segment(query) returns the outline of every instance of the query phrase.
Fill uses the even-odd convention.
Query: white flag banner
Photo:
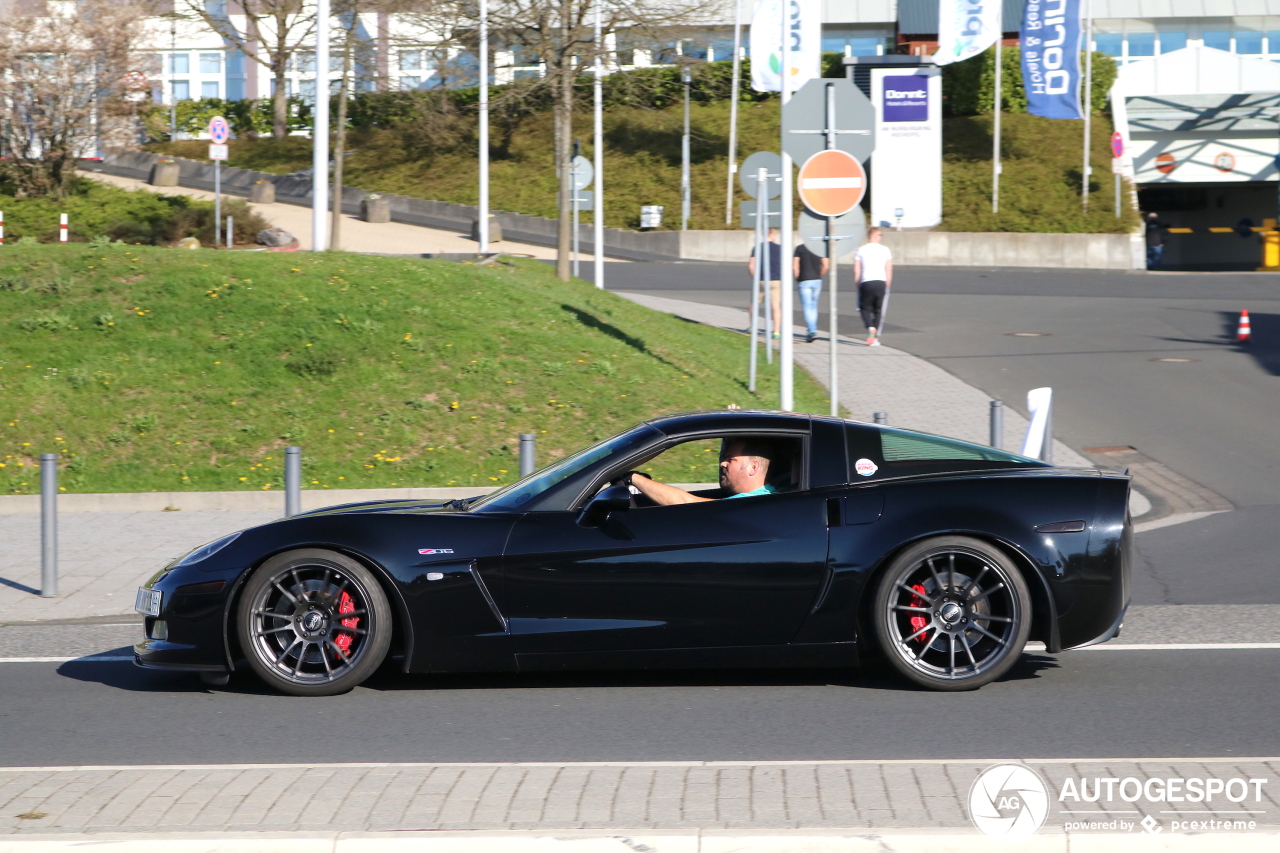
[[[939,47],[933,58],[937,65],[944,65],[964,60],[980,53],[993,44],[1000,35],[1000,8],[998,3],[991,0],[939,0]]]
[[[1044,387],[1030,390],[1027,395],[1027,402],[1030,418],[1021,453],[1024,456],[1042,459],[1052,400],[1052,388]]]
[[[751,61],[752,88],[758,91],[782,91],[782,26],[781,17],[785,8],[788,16],[790,40],[790,91],[795,93],[806,81],[821,76],[821,0],[759,0],[750,25],[749,53]]]

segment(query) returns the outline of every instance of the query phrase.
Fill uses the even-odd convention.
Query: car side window
[[[700,496],[714,498],[725,498],[732,494],[720,486],[720,464],[725,444],[746,437],[766,442],[772,454],[765,483],[776,493],[790,492],[804,487],[804,441],[801,437],[781,436],[752,436],[730,435],[691,440],[672,446],[645,462],[635,465],[635,469],[657,481],[673,485]],[[645,497],[636,494],[635,501],[637,507],[653,506]]]
[[[1044,467],[1042,462],[985,446],[906,430],[850,424],[847,428],[849,471],[850,482],[917,474],[1032,467]]]

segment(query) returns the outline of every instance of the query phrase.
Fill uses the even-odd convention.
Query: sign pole
[[[579,191],[577,187],[577,167],[576,160],[571,167],[571,182],[573,186],[572,210],[573,232],[573,276],[578,278],[580,273],[579,258]]]
[[[828,259],[830,328],[829,355],[829,380],[830,414],[834,416],[838,415],[838,361],[837,356],[838,338],[837,329],[838,325],[837,272],[838,255],[836,251],[835,216],[827,216],[827,238],[826,255]],[[836,133],[835,88],[833,83],[827,83],[826,88],[826,150],[833,150],[836,146]]]
[[[691,209],[690,166],[690,100],[691,78],[688,67],[681,69],[684,94],[684,108],[683,121],[681,185],[682,223],[681,230],[687,232]]]
[[[734,37],[734,50],[732,67],[731,106],[728,152],[728,168],[725,224],[730,225],[732,220],[734,174],[737,170],[736,155],[738,107],[741,66],[741,22],[742,0],[737,0],[735,14]]]
[[[751,340],[749,366],[749,391],[755,393],[757,369],[760,287],[765,261],[765,248],[762,236],[767,211],[767,170],[762,167],[757,172],[757,187],[755,232],[754,236],[756,265],[752,281],[750,332]]]
[[[758,217],[759,226],[761,230],[761,261],[757,265],[761,272],[761,280],[764,322],[764,340],[767,364],[773,364],[773,352],[772,335],[775,330],[773,326],[771,282],[774,281],[771,260],[771,252],[768,248],[769,241],[767,237],[769,224],[768,209],[768,199],[764,201],[764,209]]]
[[[489,253],[489,146],[488,37],[487,0],[479,0],[479,85],[478,119],[479,187],[478,185],[479,219],[477,230],[479,253]]]
[[[221,195],[220,184],[221,160],[215,160],[215,206],[214,229],[214,247],[218,246],[221,241],[220,225],[221,219]]]
[[[1090,172],[1091,98],[1092,48],[1092,7],[1091,0],[1084,0],[1085,6],[1085,33],[1084,37],[1086,58],[1085,89],[1083,101],[1084,127],[1082,197],[1082,209],[1087,211],[1088,203]]]
[[[995,15],[997,34],[995,46],[994,101],[993,148],[992,203],[992,213],[999,213],[999,182],[1001,171],[1001,124],[1002,102],[1002,55],[1003,25],[1001,5],[997,4]]]
[[[330,0],[316,0],[315,47],[315,99],[312,134],[313,150],[312,229],[312,251],[325,251],[328,247],[328,238],[326,226],[328,218],[329,125],[328,90]]]
[[[601,0],[597,0],[595,8],[595,42],[596,52],[594,65],[593,98],[593,156],[595,169],[594,182],[595,195],[593,217],[593,275],[595,288],[604,289],[604,212],[602,102],[603,47],[601,23]]]
[[[792,159],[786,150],[784,129],[780,142],[782,163],[780,212],[781,256],[780,284],[781,290],[780,349],[780,411],[794,410],[793,393],[793,337],[791,333],[793,309],[793,272],[792,268],[793,248],[793,174]],[[790,2],[784,2],[781,18],[782,59],[781,66],[781,108],[785,108],[791,97],[790,69],[791,65]]]

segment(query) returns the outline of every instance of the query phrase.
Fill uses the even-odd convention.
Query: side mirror
[[[628,510],[631,505],[631,495],[629,487],[625,485],[616,485],[607,487],[590,500],[580,513],[577,519],[577,525],[586,528],[596,528],[603,527],[609,520],[613,512]]]

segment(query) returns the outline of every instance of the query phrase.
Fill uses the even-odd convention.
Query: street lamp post
[[[689,69],[686,65],[682,70],[682,79],[684,90],[684,119],[682,145],[681,195],[682,199],[682,231],[688,230],[688,222],[690,217],[691,199],[690,176],[690,99],[691,77]]]
[[[314,251],[325,251],[328,247],[327,235],[329,148],[329,109],[328,92],[330,0],[317,0],[316,22],[315,77],[315,102],[312,134],[313,152],[312,246]]]
[[[601,1],[597,0],[595,11],[595,51],[593,93],[593,148],[595,193],[593,223],[593,277],[596,288],[604,289],[604,212],[602,103],[603,45],[601,23]]]
[[[487,0],[479,0],[479,138],[478,142],[479,154],[479,218],[477,232],[480,253],[489,252],[489,104],[488,79],[488,35]]]

